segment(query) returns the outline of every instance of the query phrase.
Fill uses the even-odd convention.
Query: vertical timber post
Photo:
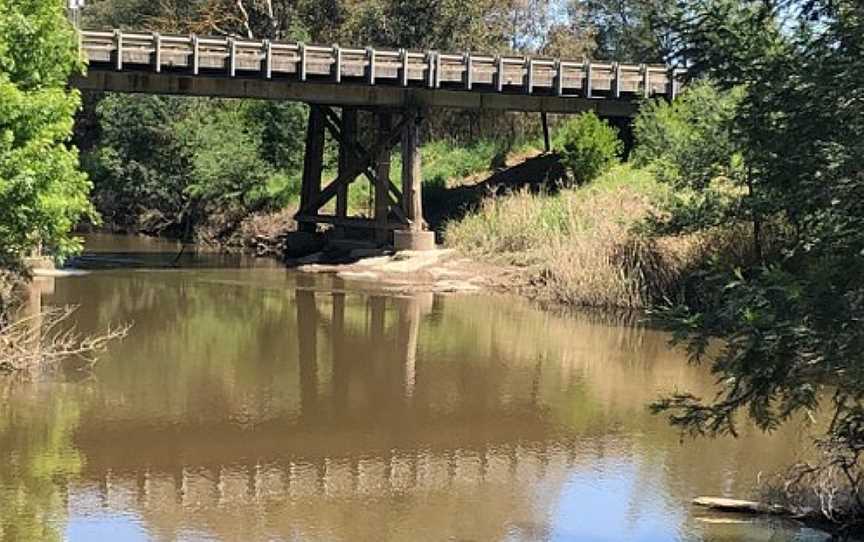
[[[402,162],[402,203],[405,216],[409,222],[407,229],[395,230],[393,234],[394,238],[394,247],[397,251],[410,250],[431,250],[435,248],[435,233],[431,231],[425,231],[422,203],[422,179],[420,141],[420,127],[422,120],[419,110],[409,109],[406,113],[408,120],[403,129],[401,142]]]
[[[342,107],[341,126],[342,135],[345,142],[353,144],[356,136],[357,116],[356,109],[348,107]],[[345,184],[337,193],[336,211],[336,215],[341,218],[347,217],[348,203],[349,185]],[[350,168],[352,156],[348,149],[345,145],[340,145],[339,152],[339,160],[338,164],[340,177]]]
[[[376,169],[374,193],[375,208],[374,215],[375,223],[376,241],[383,244],[387,242],[388,233],[389,197],[390,163],[390,157],[391,149],[384,146],[376,158]],[[378,135],[379,141],[383,141],[388,135],[393,126],[390,112],[383,111],[376,114],[378,127]]]
[[[422,196],[422,179],[419,129],[420,119],[417,110],[408,110],[409,119],[403,130],[401,143],[402,163],[402,202],[404,214],[410,223],[410,231],[422,231],[423,227]]]
[[[301,193],[300,214],[317,214],[317,210],[308,209],[310,202],[320,193],[323,164],[324,140],[324,131],[323,114],[318,107],[310,106],[307,130]],[[302,223],[298,226],[300,231],[314,233],[316,229],[316,223]]]

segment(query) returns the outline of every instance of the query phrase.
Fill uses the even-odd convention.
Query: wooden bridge
[[[300,210],[296,217],[302,231],[315,232],[318,224],[329,223],[339,228],[373,228],[380,243],[394,242],[398,248],[432,248],[435,236],[425,230],[422,208],[419,125],[430,107],[531,112],[542,113],[548,146],[547,113],[564,114],[593,110],[603,117],[632,117],[641,98],[656,97],[675,98],[684,72],[658,65],[581,62],[572,62],[558,59],[427,51],[361,49],[216,37],[180,36],[135,32],[81,30],[81,50],[90,67],[85,75],[75,77],[72,83],[80,89],[118,92],[301,101],[311,105],[307,132]],[[348,217],[348,186],[361,176],[367,177],[374,188],[374,215],[370,217]],[[339,170],[336,180],[321,188],[325,130],[339,146]],[[375,115],[376,137],[371,149],[362,147],[357,136],[357,112],[368,111]],[[402,153],[401,188],[390,181],[390,155],[398,143]],[[327,213],[321,211],[335,198],[335,207]]]

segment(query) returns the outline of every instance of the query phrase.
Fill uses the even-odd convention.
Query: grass
[[[589,185],[563,190],[556,194],[533,194],[526,191],[486,199],[475,212],[446,226],[445,239],[448,245],[473,256],[526,267],[539,295],[552,301],[569,305],[645,309],[659,299],[675,297],[687,269],[698,260],[706,241],[693,235],[657,239],[640,234],[637,227],[669,195],[668,188],[658,183],[648,171],[620,164]]]

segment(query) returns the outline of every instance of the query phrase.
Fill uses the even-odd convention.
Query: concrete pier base
[[[398,230],[394,230],[394,247],[396,251],[410,250],[413,251],[423,251],[434,250],[436,246],[435,241],[435,233],[430,231]]]

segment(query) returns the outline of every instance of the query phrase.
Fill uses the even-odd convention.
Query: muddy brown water
[[[688,540],[823,540],[820,534],[790,523],[703,515],[688,504],[697,495],[751,496],[759,479],[798,459],[807,445],[807,427],[795,423],[770,437],[745,427],[739,439],[687,441],[645,408],[661,392],[681,389],[710,394],[712,377],[667,346],[667,336],[628,318],[592,314],[556,315],[518,299],[500,296],[390,296],[332,278],[303,276],[266,261],[179,252],[175,243],[93,235],[86,255],[74,264],[90,273],[44,281],[34,303],[80,305],[75,322],[86,333],[124,322],[135,323],[128,339],[112,346],[91,375],[68,375],[30,383],[0,383],[0,540],[409,540],[521,541],[526,540],[647,541]]]

